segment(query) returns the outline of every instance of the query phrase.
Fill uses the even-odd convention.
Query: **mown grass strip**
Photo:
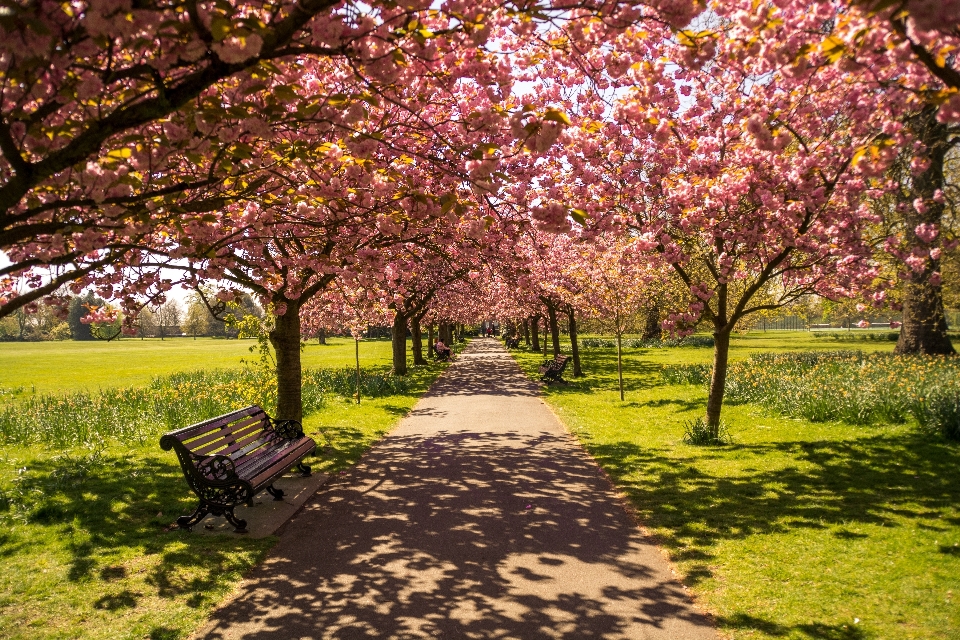
[[[256,370],[206,371],[162,376],[149,386],[43,397],[28,392],[4,399],[0,411],[10,411],[25,402],[35,404],[33,416],[19,423],[25,443],[12,431],[0,452],[0,638],[81,638],[126,639],[187,637],[275,543],[275,538],[256,540],[235,535],[203,536],[168,530],[177,516],[192,511],[195,503],[173,454],[159,450],[156,439],[163,431],[261,399],[269,403],[269,390]],[[320,445],[316,456],[307,460],[317,472],[334,472],[356,463],[365,451],[407,413],[445,367],[437,364],[413,368],[403,380],[386,375],[383,354],[389,354],[389,342],[361,344],[364,389],[359,406],[353,399],[353,371],[344,369],[353,357],[352,340],[320,349],[334,367],[307,373],[304,393],[318,401],[308,401],[304,428]],[[60,426],[41,422],[54,416]],[[202,359],[194,359],[191,369],[202,365]]]
[[[722,633],[730,638],[884,640],[889,638],[938,639],[960,637],[960,485],[955,480],[960,461],[960,446],[921,430],[911,417],[903,424],[858,425],[840,421],[814,422],[801,418],[789,418],[753,403],[727,404],[723,416],[735,443],[727,446],[694,446],[683,443],[683,424],[704,413],[706,393],[702,384],[664,384],[660,373],[666,365],[693,364],[709,368],[711,349],[680,347],[630,351],[625,361],[627,401],[618,401],[615,352],[607,348],[583,352],[585,378],[545,388],[546,400],[633,503],[643,523],[665,547],[698,601],[714,614]],[[743,362],[750,354],[772,348],[802,352],[822,350],[824,343],[806,334],[756,333],[734,339],[734,360]],[[521,352],[515,354],[525,371],[533,375],[543,355]],[[892,349],[892,343],[874,342],[870,349]]]

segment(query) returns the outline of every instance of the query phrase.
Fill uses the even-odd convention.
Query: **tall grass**
[[[875,341],[896,342],[899,337],[899,331],[894,331],[882,332],[857,330],[859,331],[832,332],[816,331],[811,332],[811,335],[818,340],[829,340],[845,342],[862,341]]]
[[[714,337],[701,335],[678,338],[648,339],[647,340],[632,338],[622,340],[622,346],[626,348],[644,348],[648,349],[667,348],[680,346],[703,347],[714,347]],[[585,338],[580,341],[579,346],[586,349],[599,348],[616,348],[616,340],[607,338]]]
[[[263,369],[246,368],[242,369],[186,372],[155,378],[148,387],[104,389],[94,393],[79,392],[61,395],[25,395],[21,389],[7,394],[11,398],[0,406],[0,442],[7,444],[40,444],[62,447],[81,445],[94,448],[107,439],[140,444],[162,432],[181,427],[255,403],[272,413],[276,406],[276,385],[272,373]],[[308,414],[323,407],[327,396],[354,396],[356,381],[356,370],[346,369],[305,369],[303,376],[303,413]],[[386,372],[361,369],[361,396],[374,397],[408,393],[409,381]]]
[[[923,428],[960,441],[960,358],[898,356],[887,354],[864,354],[859,351],[815,351],[802,353],[756,354],[744,361],[731,364],[728,370],[725,398],[731,402],[748,402],[768,407],[789,416],[805,418],[813,422],[839,420],[856,425],[883,423],[903,424],[912,416]],[[708,384],[712,373],[711,366],[701,364],[664,367],[661,378],[668,384]]]

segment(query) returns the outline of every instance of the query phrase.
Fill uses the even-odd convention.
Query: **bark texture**
[[[567,313],[571,343],[571,352],[573,363],[573,377],[580,377],[584,376],[581,366],[578,342],[577,324],[575,315],[575,311],[571,305],[567,310]]]
[[[936,121],[936,107],[928,107],[907,121],[907,126],[925,145],[925,159],[929,161],[927,169],[918,174],[913,174],[904,166],[901,180],[910,188],[900,188],[899,199],[905,214],[905,231],[909,250],[926,253],[941,246],[940,235],[931,242],[926,242],[915,232],[919,225],[932,225],[941,229],[945,205],[934,200],[935,191],[945,189],[944,162],[952,144],[947,126]],[[943,300],[942,286],[931,282],[932,273],[940,273],[941,261],[928,258],[927,266],[920,273],[909,271],[903,290],[903,323],[894,353],[940,355],[956,353],[948,336]],[[923,199],[926,210],[921,214],[913,204],[916,199]]]
[[[560,337],[559,326],[556,307],[551,304],[547,304],[548,317],[554,357],[560,355]]]
[[[302,421],[303,416],[302,399],[300,305],[289,301],[285,315],[275,317],[275,326],[268,336],[276,354],[277,376],[277,419]]]
[[[660,319],[660,309],[659,305],[654,304],[646,310],[643,329],[641,335],[641,340],[653,340],[660,339],[662,335],[662,329]]]
[[[726,329],[714,332],[714,366],[709,391],[706,412],[706,422],[712,428],[714,437],[718,437],[723,399],[725,390],[725,382],[727,374],[730,338],[730,329]]]
[[[428,364],[423,355],[422,334],[419,317],[414,316],[411,320],[412,348],[414,365],[423,365]]]
[[[393,373],[400,376],[407,374],[406,346],[407,328],[407,317],[398,311],[395,315],[391,331],[392,347]]]

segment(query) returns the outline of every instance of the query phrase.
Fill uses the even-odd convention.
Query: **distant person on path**
[[[451,355],[451,349],[443,343],[441,339],[438,337],[434,345],[434,349],[439,359],[444,360],[448,359]]]

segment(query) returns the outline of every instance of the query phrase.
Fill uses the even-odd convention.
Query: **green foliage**
[[[956,382],[960,377],[960,360],[953,358],[867,354],[857,351],[809,351],[801,353],[754,354],[748,360],[731,364],[728,370],[725,399],[729,403],[753,403],[773,409],[787,416],[801,417],[814,422],[841,420],[853,425],[902,424],[912,416],[922,425],[949,438],[957,438],[960,433],[960,411],[954,410],[960,397]],[[708,364],[664,366],[660,378],[667,384],[708,384],[712,369]]]
[[[584,378],[544,388],[547,402],[630,500],[644,526],[664,545],[685,584],[718,624],[722,637],[781,640],[910,638],[932,640],[955,637],[960,625],[956,596],[960,589],[960,486],[955,480],[960,461],[960,446],[918,432],[911,423],[866,427],[840,422],[815,423],[802,418],[788,418],[752,403],[726,405],[723,418],[736,443],[723,447],[694,447],[683,441],[685,423],[705,414],[706,385],[663,385],[662,369],[695,364],[709,371],[710,351],[682,348],[628,354],[623,363],[629,402],[619,401],[614,349],[596,349],[583,353]],[[733,336],[731,358],[739,363],[758,351],[816,351],[824,345],[806,333],[753,333]],[[541,360],[536,353],[512,352],[531,377]],[[863,351],[892,350],[893,342],[864,343]]]
[[[0,455],[0,638],[43,638],[124,639],[189,637],[253,566],[260,562],[277,538],[257,540],[240,536],[186,534],[169,528],[178,515],[191,512],[197,502],[184,481],[175,455],[158,449],[156,436],[167,429],[163,420],[187,420],[169,427],[186,426],[193,412],[207,411],[191,398],[204,395],[213,403],[227,396],[238,402],[248,402],[248,393],[261,393],[259,368],[238,368],[237,361],[250,342],[181,339],[164,341],[91,342],[66,344],[60,367],[61,381],[76,390],[88,371],[79,365],[63,375],[63,361],[105,362],[117,372],[125,359],[133,367],[148,362],[144,370],[160,374],[153,383],[125,391],[153,399],[143,404],[149,411],[162,408],[155,424],[143,423],[139,432],[129,428],[116,432],[121,421],[110,419],[122,416],[128,396],[118,395],[122,390],[66,394],[87,397],[104,418],[97,428],[84,433],[63,432],[63,438],[78,446],[56,446],[49,443],[3,445]],[[389,375],[390,341],[361,342],[362,382],[368,395],[360,406],[343,394],[344,369],[353,362],[354,340],[332,340],[330,345],[308,347],[304,360],[315,365],[304,374],[305,396],[323,400],[304,418],[304,429],[319,444],[317,454],[307,460],[316,473],[334,473],[356,463],[372,444],[397,423],[445,368],[441,364],[414,368],[402,380]],[[0,391],[3,409],[36,399],[33,381],[50,390],[46,376],[57,375],[53,362],[20,377],[22,383]],[[47,345],[9,344],[18,362],[28,362]],[[234,370],[196,372],[205,363],[229,364],[219,352],[232,350]],[[49,436],[43,424],[33,426],[43,438]],[[187,367],[188,372],[170,373],[170,366]],[[211,404],[205,419],[223,407]],[[353,394],[352,376],[346,394]]]
[[[699,446],[712,446],[732,444],[733,441],[725,422],[721,421],[719,425],[715,426],[711,426],[703,418],[699,416],[687,421],[683,425],[684,430],[683,441],[688,444]]]
[[[705,364],[691,364],[687,365],[672,365],[664,366],[661,372],[661,378],[665,384],[686,384],[705,385],[709,383],[712,375],[712,366]]]
[[[714,340],[712,336],[695,335],[682,338],[673,338],[651,339],[646,340],[635,338],[623,339],[621,343],[622,347],[634,349],[653,349],[679,347],[714,347]],[[612,339],[591,337],[580,340],[579,346],[586,349],[607,348],[616,348],[616,340]]]
[[[876,341],[897,342],[900,333],[896,331],[867,331],[859,330],[857,331],[831,332],[817,331],[811,332],[811,335],[818,340],[827,340],[848,342],[861,341],[859,342]]]
[[[952,384],[945,384],[928,387],[925,391],[923,396],[917,399],[911,407],[911,411],[922,428],[952,440],[960,441],[960,389],[955,379]]]
[[[162,341],[158,339],[123,338],[112,342],[101,341],[49,343],[0,342],[0,388],[33,387],[40,393],[63,393],[69,391],[95,391],[101,388],[124,386],[149,386],[154,378],[177,372],[195,370],[200,366],[208,370],[225,368],[238,369],[243,367],[243,361],[251,359],[249,352],[250,340],[171,338]],[[337,368],[354,366],[354,340],[342,338],[328,338],[326,345],[307,344],[301,354],[304,368]],[[360,345],[363,366],[375,369],[388,369],[392,361],[390,340],[363,340]]]
[[[45,394],[23,396],[16,402],[8,402],[0,406],[0,440],[6,444],[34,443],[59,447],[87,445],[109,439],[124,443],[145,443],[163,432],[184,426],[252,404],[258,404],[271,412],[276,405],[276,384],[271,370],[259,367],[228,370],[181,372],[155,379],[149,387],[113,388],[92,393],[80,392],[59,395]],[[356,371],[348,369],[309,369],[303,373],[303,401],[305,415],[322,409],[329,395],[353,396]],[[380,397],[408,393],[412,386],[408,380],[391,375],[388,370],[361,369],[361,387],[365,397]]]
[[[250,353],[257,353],[259,366],[268,371],[276,370],[276,360],[269,337],[270,333],[274,328],[275,322],[273,315],[268,313],[261,317],[251,314],[237,316],[231,313],[226,316],[225,321],[227,326],[234,330],[240,339],[251,338],[256,339],[256,344],[249,347]]]

